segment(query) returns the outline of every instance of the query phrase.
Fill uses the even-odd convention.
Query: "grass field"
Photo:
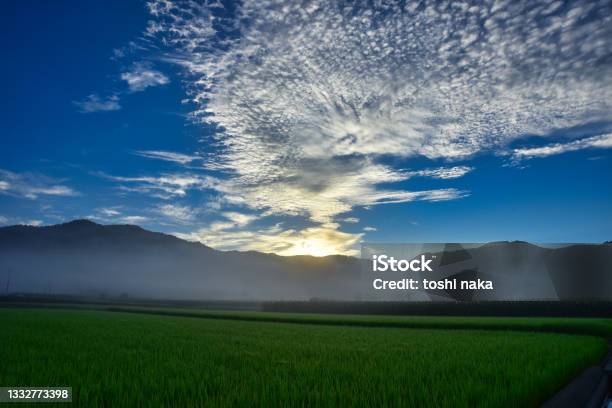
[[[206,406],[349,406],[533,406],[546,399],[583,369],[602,358],[607,348],[606,341],[599,337],[551,333],[469,330],[417,329],[398,327],[359,327],[347,325],[272,322],[252,319],[266,317],[313,319],[317,316],[272,315],[232,312],[229,318],[188,317],[81,310],[0,309],[0,386],[73,386],[74,401],[86,406]],[[346,319],[367,322],[409,318],[363,317],[342,316]],[[442,323],[459,325],[462,319],[444,318]],[[433,324],[439,318],[412,318]],[[318,316],[323,320],[339,317]],[[598,318],[594,327],[604,324]]]

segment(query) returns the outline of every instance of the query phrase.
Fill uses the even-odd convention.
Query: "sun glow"
[[[319,257],[334,255],[359,256],[358,243],[364,235],[361,233],[349,233],[338,231],[335,225],[316,226],[303,229],[282,229],[278,225],[274,227],[250,230],[233,222],[219,222],[210,227],[191,234],[175,234],[181,238],[201,242],[207,245],[220,250],[232,250],[243,249],[277,254],[283,256],[308,255]]]
[[[336,249],[333,245],[329,245],[325,240],[316,238],[309,238],[311,239],[306,239],[298,243],[289,250],[285,255],[309,255],[319,257],[335,254],[336,253]]]

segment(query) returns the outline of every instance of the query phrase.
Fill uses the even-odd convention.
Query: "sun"
[[[259,239],[263,249],[273,247],[275,249],[269,252],[274,252],[278,255],[285,256],[307,255],[317,257],[321,257],[333,255],[359,256],[359,252],[356,247],[363,234],[356,234],[343,232],[336,229],[336,225],[331,226],[330,225],[320,226],[310,227],[300,230],[289,230],[273,236],[263,236]]]
[[[292,248],[293,255],[309,255],[319,257],[330,255],[334,254],[334,248],[328,244],[325,240],[316,238],[310,238],[304,240],[299,244]]]

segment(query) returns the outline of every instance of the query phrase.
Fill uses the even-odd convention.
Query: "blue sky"
[[[354,254],[360,242],[478,242],[515,239],[536,242],[599,242],[612,239],[612,7],[608,2],[409,2],[405,3],[279,2],[265,0],[241,3],[127,2],[12,2],[1,17],[4,59],[0,69],[6,103],[0,113],[0,224],[52,224],[85,217],[101,223],[132,223],[224,249],[251,249],[282,254]]]

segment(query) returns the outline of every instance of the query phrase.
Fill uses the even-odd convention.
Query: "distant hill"
[[[198,300],[306,300],[314,298],[333,300],[504,300],[555,299],[567,300],[612,299],[612,245],[575,245],[547,248],[520,241],[493,242],[465,249],[460,244],[437,245],[442,251],[437,254],[433,272],[412,277],[434,279],[455,278],[460,280],[488,279],[495,282],[495,291],[373,291],[372,285],[373,276],[369,269],[369,262],[346,256],[313,257],[309,256],[284,257],[257,252],[219,251],[199,243],[189,242],[170,235],[149,231],[133,225],[102,225],[86,220],[77,220],[68,223],[44,227],[12,226],[0,228],[0,295],[7,293],[69,294],[91,296],[123,296],[145,298]],[[411,277],[386,275],[388,279]]]
[[[521,241],[503,241],[488,243],[475,248],[455,250],[446,250],[438,256],[439,262],[430,277],[436,280],[455,277],[460,280],[484,279],[495,282],[495,291],[433,291],[429,294],[434,298],[439,296],[460,300],[520,300],[543,299],[574,300],[612,300],[612,246],[603,244],[569,244],[561,246],[544,247]]]
[[[342,256],[331,256],[319,258],[307,256],[286,257],[256,252],[218,251],[199,243],[189,242],[170,235],[148,231],[133,225],[102,225],[86,220],[77,220],[63,224],[43,227],[25,226],[0,227],[0,294],[8,281],[10,292],[29,292],[51,294],[73,294],[118,296],[123,295],[142,297],[181,299],[222,299],[245,300],[309,299],[313,297],[355,299],[360,271],[359,259]]]

